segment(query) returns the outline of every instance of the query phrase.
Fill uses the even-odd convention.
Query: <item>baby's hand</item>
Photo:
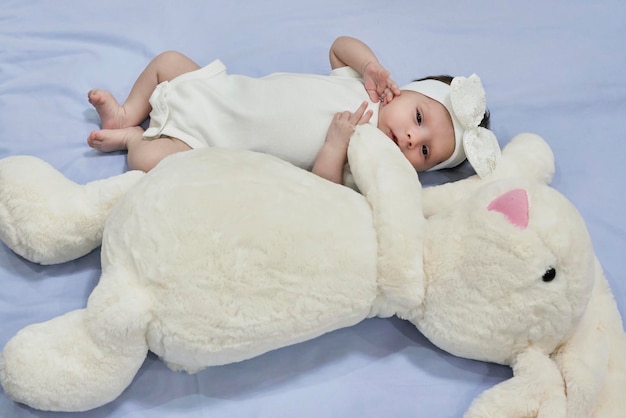
[[[380,63],[373,61],[366,65],[363,72],[363,76],[365,88],[372,102],[379,102],[388,103],[396,96],[401,95],[400,90],[394,81],[390,77],[390,72],[385,69]]]
[[[334,115],[326,135],[326,144],[347,151],[349,140],[357,125],[368,123],[374,113],[371,109],[366,111],[368,104],[367,102],[363,102],[353,114],[349,111],[339,112]]]
[[[343,184],[343,170],[347,157],[347,151],[350,138],[354,131],[357,125],[368,123],[374,112],[370,110],[366,111],[368,104],[365,100],[354,113],[347,111],[336,113],[333,118],[328,129],[325,141],[318,154],[311,172],[338,184]]]

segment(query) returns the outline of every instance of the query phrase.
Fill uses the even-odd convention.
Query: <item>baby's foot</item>
[[[93,89],[88,92],[88,100],[93,105],[100,117],[101,123],[103,129],[114,129],[125,128],[125,113],[124,109],[117,101],[110,92],[99,89]]]
[[[101,129],[103,130],[92,131],[87,140],[88,146],[103,152],[110,152],[122,150],[126,150],[129,141],[142,138],[143,130],[141,127],[137,126],[119,129]]]

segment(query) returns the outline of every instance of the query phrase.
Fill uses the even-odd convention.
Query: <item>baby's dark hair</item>
[[[430,76],[418,79],[413,81],[431,80],[435,80],[446,83],[446,84],[450,85],[452,81],[453,77],[449,75],[437,75],[433,76]],[[484,116],[479,126],[489,129],[490,125],[490,113],[487,107]]]

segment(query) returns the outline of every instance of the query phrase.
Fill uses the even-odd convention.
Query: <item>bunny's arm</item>
[[[425,220],[422,214],[421,186],[413,168],[401,153],[383,133],[371,125],[359,125],[351,138],[348,153],[348,159],[356,184],[370,206],[378,239],[378,277],[379,295],[372,310],[372,315],[385,316],[396,314],[400,316],[421,304],[424,294],[423,271],[423,243]]]

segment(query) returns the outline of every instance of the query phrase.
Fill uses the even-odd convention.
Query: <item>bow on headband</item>
[[[501,153],[498,142],[493,132],[488,129],[479,126],[484,116],[486,109],[486,102],[485,93],[479,77],[473,73],[470,77],[455,77],[450,84],[450,100],[453,112],[456,117],[458,123],[463,130],[461,137],[462,144],[457,140],[457,146],[461,145],[467,159],[480,178],[484,178],[494,170]]]

